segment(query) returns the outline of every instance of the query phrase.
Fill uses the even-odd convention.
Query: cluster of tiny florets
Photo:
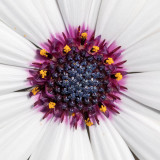
[[[95,38],[93,32],[87,30],[81,29],[79,26],[77,30],[72,28],[72,33],[68,32],[64,33],[57,38],[52,38],[52,40],[48,40],[48,42],[45,49],[41,49],[37,51],[37,52],[41,59],[41,63],[36,62],[32,64],[35,68],[35,69],[30,70],[31,77],[27,78],[33,86],[34,86],[30,93],[30,96],[38,95],[38,99],[35,103],[35,106],[41,107],[41,111],[44,112],[44,118],[52,116],[63,121],[65,116],[71,117],[70,124],[76,128],[78,124],[90,126],[97,122],[99,124],[98,116],[103,113],[105,116],[109,117],[109,114],[114,112],[118,113],[118,109],[113,101],[120,100],[119,95],[121,89],[127,89],[119,83],[124,77],[126,73],[123,69],[122,66],[125,61],[117,61],[121,54],[120,47],[115,47],[111,50],[107,47],[107,43],[105,41],[101,41],[99,36]]]

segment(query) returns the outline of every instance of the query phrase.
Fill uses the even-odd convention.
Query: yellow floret
[[[123,77],[121,73],[116,73],[115,76],[118,81],[122,79]]]
[[[108,58],[106,61],[106,63],[108,63],[110,65],[114,63],[114,60],[112,58]]]
[[[67,53],[70,51],[71,51],[71,49],[67,44],[63,49],[64,52]]]
[[[83,39],[87,39],[88,34],[85,32],[84,31],[81,35],[82,40]]]
[[[44,49],[43,48],[40,52],[40,55],[43,56],[48,57],[47,53],[49,53]]]
[[[93,124],[90,120],[90,118],[86,119],[88,120],[85,120],[86,125],[88,126],[92,126]]]
[[[46,78],[44,77],[47,76],[47,71],[41,70],[40,71],[40,76],[41,74],[42,78]]]
[[[100,111],[105,113],[107,109],[106,106],[102,105],[101,106]]]
[[[94,52],[98,52],[99,51],[99,47],[97,46],[93,46],[91,51]]]
[[[40,87],[35,87],[32,91],[33,95],[35,95],[40,91],[39,88]]]
[[[54,109],[56,105],[56,103],[54,102],[49,102],[49,109]]]

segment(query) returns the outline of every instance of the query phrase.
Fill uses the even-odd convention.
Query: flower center
[[[44,112],[44,119],[50,115],[60,118],[62,122],[65,116],[71,117],[71,125],[77,128],[77,123],[80,121],[88,126],[90,126],[97,122],[99,124],[98,115],[103,114],[108,117],[109,113],[118,112],[118,108],[115,106],[114,101],[119,100],[118,94],[119,94],[121,89],[127,89],[118,82],[127,74],[123,70],[122,66],[125,61],[119,62],[118,58],[120,55],[119,47],[114,47],[114,49],[110,51],[107,47],[105,41],[100,41],[100,37],[94,38],[94,34],[88,38],[89,37],[86,31],[80,29],[80,28],[71,30],[74,31],[74,35],[71,35],[71,33],[66,34],[62,33],[60,40],[57,39],[49,40],[47,52],[44,48],[39,51],[39,55],[44,58],[43,59],[42,63],[33,63],[35,69],[30,71],[32,77],[27,78],[31,84],[35,86],[30,93],[30,96],[34,95],[39,94],[39,97],[35,104],[36,105],[41,106],[41,111]]]
[[[61,108],[73,112],[79,112],[85,108],[90,111],[94,111],[94,107],[91,106],[98,104],[98,102],[101,102],[106,99],[106,94],[109,90],[108,86],[107,86],[109,82],[108,77],[108,70],[105,70],[105,66],[103,62],[102,56],[97,56],[95,59],[93,55],[89,55],[86,50],[80,50],[76,51],[74,50],[74,46],[72,50],[68,55],[63,58],[59,58],[58,61],[55,71],[52,76],[54,77],[54,87],[51,83],[50,87],[54,90],[55,97],[55,101],[58,103],[56,104],[61,103]]]

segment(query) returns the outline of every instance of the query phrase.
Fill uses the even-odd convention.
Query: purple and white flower
[[[132,152],[141,160],[160,160],[160,70],[160,0],[154,0],[56,0],[13,0],[0,0],[0,37],[0,159],[9,160],[56,160],[135,160]]]

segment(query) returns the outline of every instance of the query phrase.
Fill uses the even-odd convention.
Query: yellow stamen
[[[44,49],[43,48],[40,52],[40,55],[43,56],[48,57],[47,53],[49,53]]]
[[[54,102],[49,102],[49,109],[54,109],[56,105],[56,103]]]
[[[33,95],[35,95],[40,91],[39,88],[40,87],[35,87],[32,91]]]
[[[88,34],[85,32],[84,31],[81,35],[82,40],[83,39],[87,39]]]
[[[75,113],[72,113],[72,116],[75,116]]]
[[[85,120],[86,125],[88,126],[92,126],[93,124],[90,120],[90,118],[86,119],[88,120]]]
[[[97,46],[93,46],[91,51],[94,52],[98,52],[99,51],[99,47]]]
[[[106,61],[106,63],[108,63],[110,65],[114,63],[114,60],[112,58],[108,58]]]
[[[118,81],[122,79],[123,77],[121,73],[116,73],[115,76]]]
[[[101,106],[100,111],[105,113],[107,110],[106,106],[102,105]]]
[[[64,52],[67,53],[70,51],[71,51],[71,49],[67,44],[63,49]]]
[[[46,78],[44,77],[47,76],[47,71],[41,70],[40,71],[40,76],[41,74],[42,78]]]

